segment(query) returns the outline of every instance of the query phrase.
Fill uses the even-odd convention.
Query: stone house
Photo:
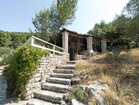
[[[107,40],[105,38],[94,36],[87,34],[80,34],[76,32],[68,30],[69,29],[63,28],[59,33],[58,37],[57,38],[57,44],[55,44],[62,47],[66,50],[64,52],[68,54],[69,54],[70,60],[77,60],[86,58],[88,55],[88,57],[92,55],[93,52],[98,52],[102,53],[106,52],[107,47],[106,42]]]

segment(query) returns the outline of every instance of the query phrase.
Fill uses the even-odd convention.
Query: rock
[[[87,103],[83,103],[76,100],[77,99],[72,99],[71,103],[72,101],[72,105],[89,105]]]
[[[77,77],[78,76],[82,75],[82,72],[80,71],[74,71],[74,73]]]
[[[71,80],[71,85],[76,85],[80,80],[80,78],[78,77],[73,77]]]
[[[83,86],[84,91],[86,87],[87,88],[90,89],[94,97],[99,100],[100,104],[102,105],[106,105],[106,103],[104,99],[101,95],[103,93],[108,89],[109,89],[108,85],[107,84],[103,84],[96,81],[95,83],[87,86]]]

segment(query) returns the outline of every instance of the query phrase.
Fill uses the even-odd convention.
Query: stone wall
[[[75,60],[84,60],[89,59],[89,56],[87,55],[75,55]]]
[[[40,66],[38,66],[38,70],[37,71],[31,78],[28,84],[25,86],[26,94],[24,98],[25,99],[27,100],[32,98],[33,96],[34,98],[34,91],[36,90],[40,90],[41,88],[41,83],[42,85],[45,81],[46,83],[46,79],[49,78],[49,74],[53,72],[53,71],[56,67],[57,65],[61,65],[66,64],[69,59],[69,55],[55,55],[51,54],[48,56],[44,56],[42,57]]]

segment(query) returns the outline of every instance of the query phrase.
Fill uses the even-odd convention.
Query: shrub
[[[10,62],[10,60],[13,55],[13,53],[9,53],[11,54],[6,55],[8,54],[3,54],[1,57],[0,65],[5,65],[5,66],[9,64]]]
[[[0,56],[2,56],[4,54],[8,55],[15,50],[13,50],[13,49],[5,47],[0,47]]]
[[[13,49],[8,48],[4,47],[0,47],[0,65],[5,65],[9,64],[9,61],[14,51]]]
[[[85,94],[81,88],[77,87],[78,88],[73,89],[70,94],[69,96],[69,100],[76,99],[81,101],[85,101]]]
[[[45,54],[49,54],[51,53],[45,50],[43,52],[42,50],[31,46],[22,46],[22,47],[17,49],[14,54],[10,61],[10,66],[6,69],[7,73],[7,78],[11,78],[10,79],[15,85],[15,89],[14,93],[20,93],[18,100],[19,101],[21,97],[25,95],[25,88],[24,90],[25,85],[29,82],[30,77],[36,72],[37,67],[39,64],[42,57],[45,52]]]
[[[85,102],[89,104],[89,105],[93,105],[91,104],[96,105],[100,105],[100,102],[95,98],[94,97],[92,94],[90,89],[86,88],[85,89],[83,92],[82,88],[78,87],[74,89],[73,89],[70,94],[69,96],[69,100],[76,99],[82,102]]]

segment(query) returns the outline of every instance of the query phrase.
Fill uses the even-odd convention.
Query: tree
[[[139,0],[129,0],[129,1],[126,6],[125,5],[124,11],[126,14],[127,15],[130,17],[134,18],[135,17],[139,15]]]
[[[52,4],[50,10],[51,14],[50,15],[52,23],[51,31],[52,31],[54,38],[54,42],[56,45],[56,39],[59,32],[61,28],[70,24],[72,24],[73,20],[74,22],[75,17],[75,13],[77,9],[76,7],[77,5],[77,0],[71,0],[73,1],[69,0],[57,0],[57,5],[54,1]]]
[[[34,30],[37,32],[41,33],[42,34],[41,38],[48,41],[50,37],[50,36],[47,34],[51,32],[49,32],[51,26],[50,15],[50,10],[48,9],[43,8],[45,9],[41,10],[37,13],[35,13],[35,18],[34,19],[32,18],[33,25],[34,25],[36,29]]]
[[[87,32],[87,33],[92,35],[95,36],[104,37],[105,32],[103,31],[103,27],[106,25],[104,21],[101,21],[100,24],[96,23],[93,29]]]
[[[0,30],[0,47],[4,47],[3,46],[7,47],[10,43],[11,38],[10,35],[6,34],[5,32]]]
[[[128,30],[128,34],[130,34],[127,36],[132,37],[138,37],[139,31],[139,27],[138,29],[139,25],[138,22],[139,24],[139,1],[137,0],[129,0],[129,1],[123,10],[126,15],[127,16],[131,18],[130,25]]]
[[[50,9],[46,9],[46,11],[44,8],[43,12],[41,9],[38,14],[37,13],[35,19],[33,19],[33,23],[36,29],[36,31],[43,33],[44,33],[45,36],[49,35],[47,34],[51,35],[51,39],[53,39],[55,44],[56,44],[56,39],[59,32],[61,28],[70,24],[74,21],[75,17],[75,13],[77,9],[76,7],[77,5],[77,1],[79,0],[57,0],[57,4],[55,1],[53,1],[51,6]]]
[[[128,33],[127,32],[129,29],[131,20],[133,20],[131,18],[126,16],[127,15],[122,14],[121,15],[117,15],[112,23],[113,23],[113,25],[116,29],[115,28],[116,33],[123,36],[124,38]]]
[[[127,14],[125,15],[131,18],[130,24],[129,28],[127,32],[128,34],[127,33],[128,37],[129,37],[133,39],[133,37],[136,43],[136,45],[138,45],[139,33],[139,23],[138,25],[139,21],[139,1],[137,0],[129,0],[129,1],[125,7],[124,9],[124,13]]]
[[[102,29],[105,25],[106,24],[104,20],[101,20],[100,25],[99,23],[99,28]]]

